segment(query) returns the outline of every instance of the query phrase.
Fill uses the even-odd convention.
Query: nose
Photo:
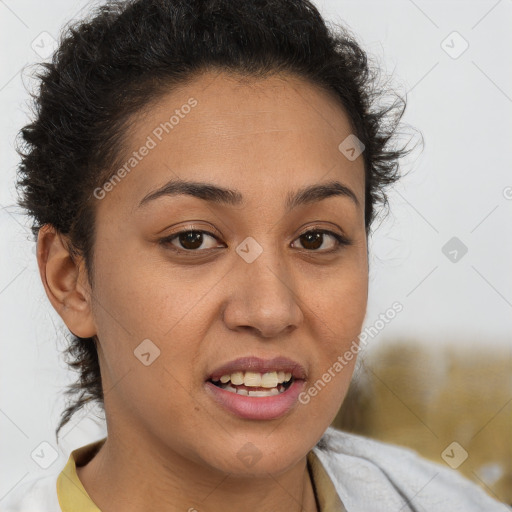
[[[297,284],[277,252],[264,250],[262,254],[250,264],[245,261],[237,261],[229,277],[231,281],[229,288],[231,292],[224,309],[223,314],[224,322],[229,329],[236,331],[254,331],[259,337],[268,338],[276,337],[282,334],[287,334],[297,328],[303,322],[303,314],[300,306],[301,301],[298,295]]]

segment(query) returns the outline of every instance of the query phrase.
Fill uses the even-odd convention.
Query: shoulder
[[[0,510],[3,512],[62,512],[58,501],[56,484],[58,473],[51,473],[53,474],[36,477],[19,484],[6,495],[0,502]]]
[[[343,432],[329,427],[319,443],[313,450],[325,467],[348,511],[359,510],[383,512],[389,510],[436,512],[440,511],[461,512],[511,512],[509,507],[491,498],[479,487],[452,469],[425,459],[412,450],[360,436]]]

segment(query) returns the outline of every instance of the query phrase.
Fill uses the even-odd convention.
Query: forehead
[[[364,201],[364,165],[362,157],[350,162],[339,149],[339,145],[352,133],[351,123],[344,109],[334,95],[313,84],[289,74],[272,75],[266,78],[243,78],[239,75],[214,72],[207,72],[161,96],[132,118],[125,136],[124,147],[118,167],[124,166],[123,178],[109,195],[116,196],[132,208],[148,193],[172,179],[183,179],[215,183],[223,187],[239,189],[248,200],[261,201],[262,187],[273,186],[264,199],[283,198],[289,191],[314,183],[339,179],[353,189],[362,205]]]

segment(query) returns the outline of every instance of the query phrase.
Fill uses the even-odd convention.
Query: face
[[[337,148],[352,131],[347,115],[334,98],[317,87],[286,74],[244,82],[234,75],[207,73],[158,100],[130,123],[124,147],[124,170],[96,193],[96,232],[91,313],[100,345],[99,351],[109,432],[127,441],[136,439],[168,456],[178,456],[208,469],[250,475],[282,472],[305,456],[335,417],[351,379],[355,358],[335,372],[333,366],[359,335],[366,310],[368,281],[367,247],[364,219],[364,165],[362,156],[351,162]],[[246,379],[234,389],[253,388],[262,374],[269,373],[260,384],[275,386],[273,370],[295,376],[284,392],[270,396],[251,396],[220,389],[222,375]],[[302,188],[339,182],[335,193],[300,195]],[[165,185],[175,181],[209,184],[210,188],[183,188],[180,194]],[[303,393],[320,381],[315,396]],[[247,464],[246,452],[258,459],[255,464]],[[224,367],[238,358],[253,358]],[[213,192],[213,186],[234,192]],[[291,361],[268,362],[280,357]]]

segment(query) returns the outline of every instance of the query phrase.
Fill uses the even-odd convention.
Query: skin
[[[204,390],[205,377],[221,364],[249,354],[267,359],[281,354],[302,363],[308,373],[307,388],[316,382],[357,339],[366,313],[368,282],[367,242],[364,221],[364,157],[349,162],[337,147],[352,131],[348,116],[333,95],[296,77],[282,74],[262,79],[241,80],[237,75],[208,72],[162,97],[133,119],[125,141],[126,155],[139,148],[156,127],[192,97],[199,102],[126,177],[94,205],[97,211],[94,253],[94,288],[90,287],[82,260],[72,263],[66,239],[47,224],[39,231],[38,264],[48,298],[69,329],[80,337],[98,336],[108,438],[100,452],[77,472],[91,498],[103,512],[164,510],[235,511],[242,510],[317,510],[305,458],[334,418],[347,391],[356,358],[305,405],[298,403],[283,417],[266,421],[242,419],[217,405]],[[244,206],[219,205],[186,195],[162,197],[138,209],[141,198],[176,177],[237,189],[244,196]],[[351,189],[360,203],[339,195],[301,206],[284,215],[285,196],[301,187],[338,180]],[[170,247],[186,249],[177,238],[165,246],[158,241],[189,227],[214,233],[218,239],[203,235],[202,255],[174,253]],[[329,254],[336,240],[327,234],[316,246],[300,235],[314,227],[346,235],[352,243]],[[160,349],[160,356],[146,367],[133,353],[143,339],[150,339]],[[236,247],[250,235],[264,250],[250,265],[237,254]],[[262,458],[249,468],[236,455],[248,441],[259,449]]]

